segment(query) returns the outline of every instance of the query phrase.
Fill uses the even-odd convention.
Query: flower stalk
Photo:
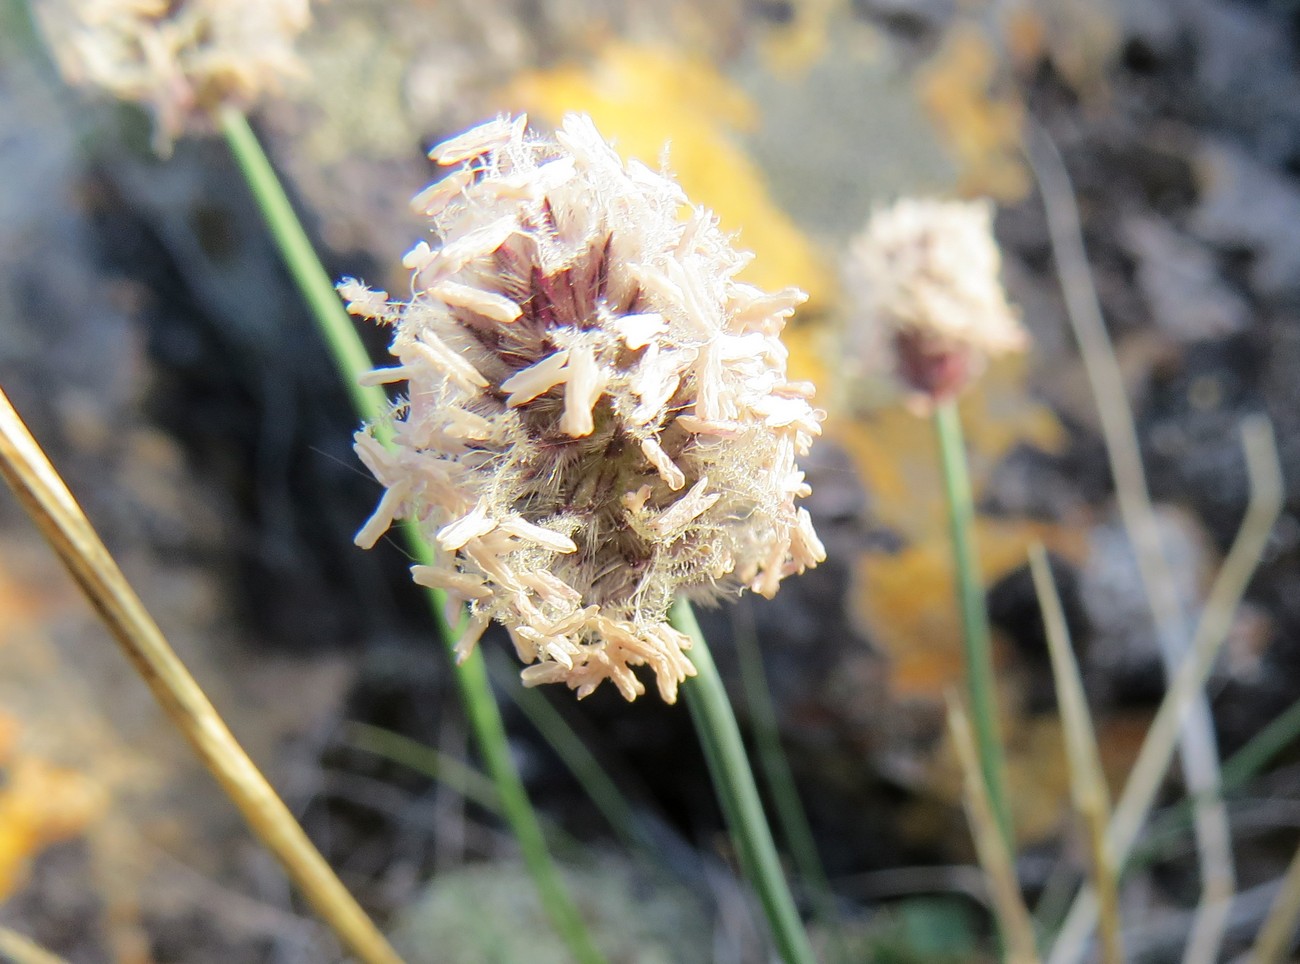
[[[933,416],[949,513],[957,597],[962,619],[967,686],[980,765],[988,791],[989,803],[1009,849],[1014,853],[1014,838],[1005,784],[1004,759],[999,723],[988,614],[974,537],[975,513],[959,411],[953,399],[936,404]]]
[[[372,368],[371,362],[324,269],[257,138],[242,113],[228,107],[220,112],[220,125],[232,153],[244,175],[293,278],[303,296],[332,355],[359,415],[370,423],[381,426],[390,406],[382,387],[361,384],[362,375]],[[561,881],[545,845],[541,827],[510,754],[503,721],[493,698],[481,657],[476,655],[456,666],[455,677],[484,762],[496,788],[506,820],[518,842],[547,914],[577,960],[586,964],[603,961]],[[445,642],[455,638],[446,618],[447,600],[441,589],[427,589],[438,632]],[[435,563],[434,551],[412,527],[402,527],[410,551],[423,566]]]
[[[671,610],[672,625],[692,639],[691,658],[697,673],[682,689],[698,735],[720,803],[745,872],[757,892],[778,950],[786,964],[814,964],[815,959],[778,857],[771,831],[766,819],[735,716],[710,651],[689,603],[679,599]]]
[[[737,607],[732,625],[747,707],[752,722],[753,736],[758,763],[773,804],[778,828],[782,834],[794,868],[814,906],[817,920],[829,936],[833,958],[847,961],[849,957],[836,911],[834,895],[818,852],[815,839],[786,754],[782,746],[777,710],[767,681],[751,612]]]

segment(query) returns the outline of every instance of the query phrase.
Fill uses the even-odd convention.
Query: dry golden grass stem
[[[1030,116],[1025,127],[1026,156],[1038,182],[1064,302],[1095,401],[1114,482],[1119,512],[1135,552],[1140,578],[1149,603],[1167,681],[1171,688],[1181,667],[1192,661],[1190,620],[1181,603],[1148,487],[1133,415],[1113,345],[1104,321],[1085,246],[1078,207],[1070,178],[1057,147],[1045,128]],[[1194,802],[1194,823],[1202,890],[1199,912],[1186,945],[1184,964],[1209,964],[1216,959],[1236,883],[1228,815],[1220,793],[1220,766],[1209,700],[1203,691],[1189,692],[1178,717],[1181,767],[1188,791]],[[1071,944],[1059,941],[1050,958],[1057,964],[1076,961],[1083,947],[1075,932]],[[1079,930],[1087,916],[1081,910],[1071,923]]]
[[[1249,581],[1266,548],[1273,527],[1282,510],[1285,491],[1272,425],[1265,416],[1253,416],[1242,421],[1241,432],[1251,492],[1246,514],[1232,546],[1215,579],[1197,626],[1190,651],[1177,671],[1148,730],[1119,801],[1114,810],[1107,837],[1109,860],[1122,867],[1147,817],[1177,745],[1181,721],[1197,699],[1230,630],[1235,613]],[[1095,892],[1086,887],[1075,900],[1049,957],[1049,964],[1065,964],[1081,958],[1098,908]],[[1207,918],[1207,899],[1215,900],[1212,917],[1225,921],[1231,895],[1203,895],[1197,919]]]
[[[1300,849],[1292,859],[1284,878],[1282,886],[1271,907],[1248,958],[1249,964],[1275,964],[1286,959],[1294,938],[1300,916]]]
[[[968,716],[955,695],[950,692],[947,696],[947,719],[954,746],[963,774],[967,814],[979,860],[989,885],[995,914],[1006,950],[1006,961],[1010,964],[1035,964],[1039,961],[1031,918],[1023,901],[1008,843],[993,809],[977,751],[974,732]]]
[[[400,964],[400,959],[331,869],[271,786],[246,754],[134,592],[65,485],[4,394],[0,390],[0,472],[75,579],[173,723],[181,730],[260,840],[269,848],[323,919],[355,955],[367,964]]]
[[[1042,612],[1065,743],[1073,801],[1085,825],[1091,858],[1090,867],[1093,885],[1098,897],[1102,958],[1105,964],[1120,964],[1124,960],[1118,894],[1118,871],[1106,847],[1106,835],[1110,814],[1109,794],[1101,765],[1096,737],[1062,604],[1055,585],[1045,550],[1039,542],[1030,546],[1029,557],[1035,588]]]
[[[46,950],[27,937],[7,927],[0,925],[0,959],[17,964],[68,964],[63,958]]]

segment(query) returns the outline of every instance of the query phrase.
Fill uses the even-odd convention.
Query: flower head
[[[38,0],[36,10],[62,72],[73,85],[102,88],[121,100],[139,102],[155,115],[157,143],[164,148],[191,123],[220,105],[249,106],[263,94],[302,72],[292,43],[310,22],[309,0]]]
[[[992,207],[987,201],[955,202],[920,199],[903,199],[873,214],[865,230],[851,243],[847,270],[860,293],[866,323],[890,341],[896,375],[927,402],[939,402],[956,395],[982,370],[987,358],[1025,349],[1027,337],[999,279],[1001,256],[991,229]]]
[[[431,221],[437,243],[419,242],[404,259],[412,274],[412,300],[399,302],[349,279],[339,286],[353,313],[394,325],[395,367],[372,373],[372,383],[407,382],[407,397],[392,415],[393,445],[384,446],[369,428],[357,434],[357,453],[388,490],[356,541],[371,546],[396,518],[411,519],[440,551],[436,565],[413,567],[414,580],[469,603],[472,622],[456,648],[464,659],[492,618],[505,625],[523,662],[525,683],[564,682],[584,697],[609,678],[629,701],[645,690],[631,667],[648,665],[668,703],[693,668],[683,653],[690,641],[666,622],[666,612],[678,592],[698,601],[746,587],[770,596],[783,578],[825,558],[806,511],[794,503],[810,491],[795,463],[820,430],[809,384],[789,382],[779,331],[804,295],[793,289],[769,295],[734,278],[748,259],[731,248],[709,211],[690,208],[675,182],[636,162],[624,164],[586,116],[569,115],[553,138],[531,134],[523,117],[494,120],[435,147],[430,157],[453,169],[412,202]]]

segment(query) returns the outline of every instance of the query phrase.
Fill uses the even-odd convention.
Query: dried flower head
[[[903,199],[873,214],[865,230],[850,245],[848,272],[860,293],[866,323],[890,341],[895,374],[927,403],[941,402],[958,394],[982,370],[987,359],[1026,348],[1027,337],[999,279],[1001,256],[991,228],[992,206],[987,200],[970,202]]]
[[[683,653],[690,641],[665,621],[677,593],[702,601],[746,586],[770,597],[781,579],[825,558],[806,511],[794,503],[810,491],[795,463],[820,430],[810,385],[786,380],[786,352],[777,335],[803,295],[792,289],[769,295],[734,278],[748,259],[731,248],[709,211],[690,208],[675,182],[636,162],[624,164],[586,116],[569,115],[553,138],[527,132],[524,117],[491,121],[434,148],[431,158],[453,169],[412,202],[431,222],[439,243],[420,242],[404,259],[413,276],[411,301],[395,301],[350,279],[339,285],[352,313],[393,324],[396,367],[372,373],[371,383],[408,382],[407,398],[393,413],[394,445],[386,448],[368,428],[357,435],[357,453],[388,490],[356,541],[370,546],[399,518],[411,519],[440,551],[436,565],[413,567],[415,581],[470,603],[471,625],[456,647],[463,659],[493,618],[505,625],[523,662],[525,683],[564,682],[584,697],[609,678],[628,701],[645,691],[631,667],[648,665],[668,703],[693,668]]]
[[[36,9],[63,75],[73,85],[101,88],[120,99],[141,103],[155,115],[157,145],[165,150],[187,126],[223,104],[247,108],[263,94],[303,73],[292,43],[310,22],[309,0],[37,0]]]

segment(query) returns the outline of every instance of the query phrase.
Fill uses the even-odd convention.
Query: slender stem
[[[14,964],[68,964],[63,958],[46,950],[24,935],[0,924],[0,959],[8,959]]]
[[[1026,155],[1039,186],[1068,321],[1073,329],[1095,402],[1115,486],[1117,506],[1133,547],[1161,653],[1167,683],[1171,686],[1193,645],[1189,617],[1180,601],[1157,518],[1150,497],[1134,419],[1115,352],[1107,330],[1088,261],[1076,200],[1065,165],[1048,132],[1031,117],[1026,124]],[[1185,783],[1195,803],[1194,822],[1202,890],[1201,908],[1187,946],[1188,961],[1213,960],[1222,941],[1222,912],[1236,887],[1230,829],[1221,795],[1218,749],[1208,697],[1203,692],[1191,694],[1179,721],[1180,759]],[[1077,912],[1070,912],[1081,930],[1091,917],[1076,901]],[[1074,949],[1066,947],[1052,956],[1058,962],[1078,959]]]
[[[372,368],[372,362],[356,331],[353,320],[347,313],[313,247],[256,135],[241,112],[228,107],[220,111],[219,120],[230,149],[263,215],[264,219],[296,286],[307,305],[339,370],[344,376],[345,387],[356,410],[366,422],[382,423],[391,406],[383,389],[377,386],[361,386],[355,376]]]
[[[381,757],[423,774],[450,788],[461,796],[492,812],[501,813],[501,807],[494,784],[476,769],[437,749],[398,733],[368,724],[351,722],[346,724],[344,741],[349,746]]]
[[[1263,771],[1276,756],[1291,745],[1300,735],[1300,699],[1291,704],[1223,763],[1221,791],[1226,797],[1240,790]],[[1196,801],[1192,798],[1185,798],[1164,811],[1160,817],[1151,821],[1140,845],[1136,847],[1124,866],[1125,873],[1130,873],[1158,858],[1166,842],[1180,838],[1191,825],[1191,817]]]
[[[1283,879],[1283,884],[1271,907],[1248,959],[1248,964],[1275,964],[1285,959],[1293,944],[1298,921],[1300,917],[1300,849],[1293,858]]]
[[[1064,733],[1072,794],[1076,808],[1083,818],[1089,842],[1093,883],[1098,895],[1102,943],[1102,961],[1106,964],[1122,964],[1124,959],[1118,891],[1119,868],[1112,862],[1106,844],[1107,827],[1110,816],[1110,802],[1093,725],[1062,604],[1053,579],[1045,550],[1040,543],[1034,543],[1029,550],[1031,572],[1042,614],[1052,666],[1058,707]]]
[[[974,538],[975,512],[959,413],[955,401],[946,401],[937,406],[933,415],[949,512],[957,595],[962,617],[967,684],[979,759],[988,790],[990,804],[1005,837],[1008,848],[1014,854],[1014,839],[1006,789],[987,609]]]
[[[357,379],[373,365],[312,246],[254,132],[242,114],[228,108],[220,113],[220,123],[230,148],[247,181],[288,268],[313,315],[361,418],[380,427],[390,407],[382,388],[360,386]],[[576,958],[582,962],[603,962],[563,884],[547,850],[541,827],[510,754],[504,725],[490,688],[481,655],[477,651],[457,667],[455,675],[483,759],[496,788],[505,817],[517,841],[542,902],[555,927]],[[441,638],[451,650],[456,635],[446,619],[447,598],[440,590],[429,589],[428,594]],[[411,526],[403,527],[411,554],[422,564],[433,564],[435,554]]]
[[[1242,433],[1251,494],[1242,525],[1212,585],[1187,656],[1171,682],[1144,739],[1108,828],[1107,841],[1110,862],[1123,866],[1142,827],[1174,753],[1182,723],[1202,688],[1229,632],[1234,615],[1250,579],[1263,554],[1274,525],[1283,508],[1285,491],[1271,426],[1267,419],[1257,416],[1243,420]],[[1048,964],[1068,964],[1081,958],[1098,911],[1097,895],[1089,887],[1080,891],[1056,938]]]
[[[278,795],[240,745],[200,687],[182,663],[110,555],[87,518],[6,397],[0,391],[0,472],[81,588],[174,725],[182,732],[264,845],[279,859],[285,870],[331,928],[361,960],[375,964],[397,964],[400,959],[321,856]]]
[[[1223,788],[1225,792],[1237,789],[1263,770],[1275,756],[1285,749],[1300,736],[1300,700],[1297,700],[1270,722],[1223,764],[1222,771]]]
[[[672,608],[671,623],[692,639],[691,659],[698,676],[683,683],[682,690],[702,744],[718,797],[745,870],[757,892],[773,933],[776,946],[786,964],[814,964],[814,957],[782,869],[743,744],[740,731],[712,656],[688,602],[679,599]]]
[[[1006,949],[1005,958],[1008,964],[1039,964],[1032,922],[1023,900],[1016,874],[1013,856],[991,806],[980,764],[970,721],[956,696],[951,691],[947,696],[947,718],[954,749],[963,772],[967,814],[979,861],[988,883],[999,931]]]
[[[517,669],[490,658],[488,668],[490,676],[495,678],[507,698],[515,704],[555,752],[614,831],[628,847],[654,848],[653,841],[641,825],[631,804],[591,751],[567,723],[560,713],[540,691],[520,685]]]
[[[778,822],[796,868],[811,893],[820,922],[828,931],[838,957],[847,961],[847,954],[835,909],[833,893],[818,853],[814,837],[787,758],[782,746],[776,710],[767,681],[750,611],[739,607],[734,610],[732,625],[741,671],[741,679],[752,723],[759,764],[774,805]]]

